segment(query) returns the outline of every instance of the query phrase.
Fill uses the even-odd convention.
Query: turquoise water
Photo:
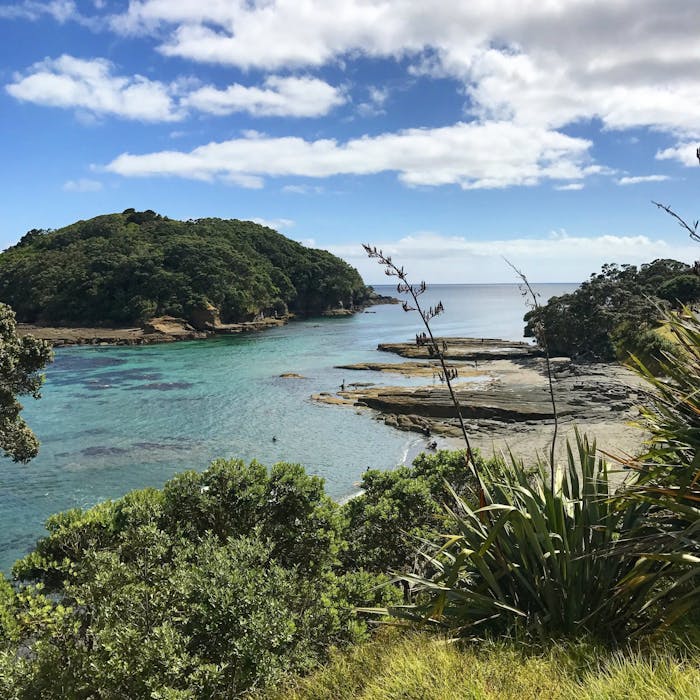
[[[77,347],[57,349],[55,363],[49,367],[41,401],[25,400],[25,417],[42,442],[40,456],[25,467],[5,461],[0,480],[0,569],[8,571],[13,561],[31,549],[50,514],[73,507],[87,507],[139,487],[160,486],[174,474],[185,469],[203,469],[215,457],[255,458],[266,464],[287,460],[304,464],[310,472],[325,477],[329,494],[339,499],[350,495],[366,467],[391,468],[415,455],[425,444],[421,437],[388,428],[368,412],[311,402],[310,395],[321,391],[336,392],[342,382],[408,383],[392,375],[334,369],[335,365],[369,361],[392,361],[400,359],[375,350],[378,343],[410,339],[420,328],[416,313],[405,314],[399,306],[383,305],[349,318],[304,320],[258,334],[144,347]],[[428,305],[443,301],[446,313],[434,322],[435,331],[442,334],[517,339],[522,336],[524,305],[517,285],[431,286],[423,299]],[[575,285],[541,285],[543,298],[571,290]],[[280,378],[286,371],[301,374],[303,379]]]

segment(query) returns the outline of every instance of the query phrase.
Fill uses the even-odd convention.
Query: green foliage
[[[661,284],[658,290],[658,296],[662,299],[666,300],[675,305],[681,305],[696,302],[700,299],[700,276],[693,274],[683,274],[672,278]]]
[[[186,472],[169,481],[163,490],[145,489],[85,511],[75,510],[53,516],[47,521],[48,536],[38,542],[35,551],[17,563],[13,572],[22,585],[15,591],[0,581],[0,689],[6,689],[5,698],[238,697],[249,689],[267,686],[291,671],[306,672],[325,659],[329,649],[363,639],[367,628],[354,614],[355,606],[396,602],[399,596],[381,575],[337,570],[343,523],[341,508],[325,495],[321,478],[307,476],[299,465],[277,464],[268,472],[261,464],[218,460],[204,473]]]
[[[632,365],[653,387],[642,410],[646,428],[651,432],[650,449],[646,457],[649,462],[654,464],[654,478],[663,480],[666,485],[686,486],[699,479],[700,465],[700,319],[687,307],[680,313],[665,314],[665,327],[672,340],[673,352],[663,352],[658,359],[661,368],[662,378],[648,370],[639,358],[633,358]]]
[[[640,358],[633,358],[635,368],[653,387],[642,410],[644,425],[650,433],[646,453],[628,465],[636,471],[636,480],[620,495],[623,502],[631,500],[645,504],[649,510],[649,516],[636,534],[632,549],[647,560],[662,561],[675,570],[671,590],[664,591],[665,597],[672,593],[675,601],[669,612],[669,623],[698,608],[700,601],[700,320],[687,306],[679,313],[667,313],[665,327],[673,340],[674,351],[662,353],[657,360],[662,378],[655,375]]]
[[[39,372],[48,363],[52,361],[53,355],[49,344],[29,336],[19,337],[16,329],[15,314],[9,306],[0,302],[0,449],[4,455],[10,457],[17,462],[27,462],[36,456],[40,444],[20,414],[22,407],[16,397],[24,395],[39,399],[43,376]]]
[[[497,472],[483,467],[483,507],[478,507],[455,495],[456,507],[450,510],[450,528],[444,545],[436,549],[431,562],[437,573],[431,578],[405,574],[400,577],[411,584],[418,595],[418,604],[393,612],[414,620],[428,620],[458,635],[472,635],[485,629],[505,633],[539,637],[588,634],[619,642],[631,630],[663,622],[663,613],[649,609],[659,586],[663,588],[674,571],[666,562],[646,560],[643,565],[616,549],[619,538],[631,532],[643,518],[647,505],[629,501],[621,506],[612,502],[606,463],[596,457],[595,446],[579,436],[577,459],[569,448],[568,466],[554,492],[548,488],[548,476],[542,471],[531,478],[518,463]]]
[[[678,261],[661,259],[637,268],[632,265],[604,265],[601,272],[592,276],[572,293],[550,298],[547,304],[526,314],[525,337],[534,337],[541,342],[544,329],[551,354],[602,360],[612,360],[621,355],[627,357],[625,341],[632,340],[630,351],[639,350],[637,343],[644,342],[643,332],[654,329],[661,317],[664,299],[677,299],[669,294],[679,293],[689,302],[700,301],[700,284],[688,284],[684,279],[690,276],[690,266]]]
[[[101,216],[54,231],[30,231],[13,247],[0,254],[0,299],[12,305],[22,322],[62,325],[119,325],[137,323],[161,313],[187,317],[211,304],[218,309],[224,322],[248,321],[259,314],[285,314],[288,308],[297,313],[315,313],[340,306],[349,308],[366,300],[368,291],[356,270],[326,251],[309,249],[267,228],[251,222],[215,219],[184,221],[170,220],[151,211],[139,212],[129,209],[122,213]]]
[[[540,646],[525,645],[510,641],[487,640],[474,645],[461,645],[427,634],[403,634],[384,632],[376,640],[334,654],[327,666],[307,678],[298,678],[277,689],[254,696],[271,700],[392,700],[416,699],[427,700],[669,700],[697,700],[700,683],[700,668],[697,644],[686,648],[674,640],[657,643],[651,648],[627,646],[614,652],[604,647],[583,643],[547,643]]]
[[[411,467],[402,466],[387,472],[372,470],[365,473],[361,484],[363,492],[345,504],[347,550],[342,555],[343,564],[350,569],[362,567],[370,571],[380,572],[412,570],[423,565],[424,558],[415,552],[423,539],[433,537],[444,523],[442,504],[449,496],[448,483],[460,494],[473,493],[474,483],[470,472],[465,465],[465,451],[440,451],[434,454],[420,454]],[[479,466],[484,460],[477,454],[475,460]]]
[[[613,338],[617,359],[623,362],[628,362],[631,356],[635,356],[642,361],[647,369],[655,375],[659,375],[663,372],[659,358],[675,352],[675,345],[662,332],[659,328],[639,328],[627,322],[623,322],[613,333]]]

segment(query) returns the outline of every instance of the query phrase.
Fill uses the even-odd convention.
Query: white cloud
[[[617,184],[622,186],[640,184],[640,183],[659,182],[670,180],[670,177],[666,175],[650,175],[646,176],[625,176],[617,179]]]
[[[697,167],[698,161],[697,151],[698,147],[698,143],[682,143],[674,147],[665,149],[657,152],[655,158],[658,160],[676,160],[686,166],[693,167]]]
[[[67,55],[54,59],[49,59],[35,64],[25,75],[17,74],[14,82],[4,88],[9,94],[19,100],[42,105],[88,111],[92,115],[108,115],[144,121],[172,121],[180,119],[182,115],[177,109],[172,99],[170,87],[158,81],[152,81],[139,75],[128,77],[113,75],[113,65],[105,59],[84,60]]]
[[[79,15],[74,0],[52,0],[49,2],[40,2],[32,0],[26,0],[22,2],[11,5],[0,6],[0,18],[11,19],[23,19],[33,21],[37,20],[44,16],[51,17],[60,24],[72,19],[76,19]]]
[[[101,182],[96,180],[82,178],[77,180],[69,180],[64,183],[62,187],[63,190],[69,192],[96,192],[102,190],[103,186]]]
[[[247,189],[262,189],[264,186],[264,180],[259,176],[233,172],[228,172],[221,175],[221,180],[227,184],[241,187]],[[210,179],[204,175],[203,177],[195,177],[195,179]]]
[[[559,191],[579,191],[585,188],[584,187],[583,183],[570,183],[570,184],[555,186],[554,190],[555,189]]]
[[[278,231],[282,229],[287,229],[294,226],[294,220],[283,218],[275,219],[253,218],[250,220],[261,225]]]
[[[474,240],[461,236],[446,236],[429,232],[421,232],[393,241],[383,241],[379,238],[367,241],[381,249],[409,271],[411,279],[450,283],[486,283],[515,281],[512,271],[503,261],[504,256],[535,282],[581,282],[608,262],[640,264],[667,257],[692,262],[697,256],[697,246],[689,242],[677,244],[640,235],[569,236],[561,232],[554,236],[538,238],[506,239],[486,241]],[[359,243],[327,246],[330,251],[346,260],[356,267],[365,280],[383,283],[381,271],[376,262],[367,258]]]
[[[543,180],[578,180],[586,175],[602,171],[600,167],[588,164],[587,155],[591,142],[554,131],[502,122],[476,123],[472,122],[434,129],[412,129],[370,137],[366,136],[343,143],[328,139],[309,141],[295,137],[274,138],[257,135],[201,146],[189,152],[164,151],[141,155],[122,154],[106,166],[105,170],[125,176],[173,176],[209,180],[234,177],[299,176],[322,178],[337,175],[364,175],[397,170],[401,182],[413,186],[456,184],[465,189],[500,188],[515,185],[533,185]]]
[[[366,101],[360,103],[357,108],[357,112],[364,117],[369,117],[382,115],[386,113],[385,104],[389,96],[389,89],[370,85],[368,89],[368,96]]]
[[[116,76],[114,65],[104,59],[96,58],[87,60],[64,55],[56,59],[47,59],[34,65],[23,74],[15,74],[13,83],[6,86],[6,91],[16,99],[43,105],[88,111],[77,113],[83,121],[94,120],[95,116],[109,115],[145,121],[176,121],[185,118],[188,108],[217,115],[224,115],[245,111],[255,116],[322,117],[335,107],[344,103],[346,98],[341,90],[319,79],[308,76],[291,77],[271,76],[265,79],[261,87],[233,84],[222,90],[210,85],[200,87],[197,81],[192,79],[179,79],[169,84],[150,80],[142,76]]]
[[[128,11],[113,18],[113,26],[120,31],[146,31],[165,38],[159,50],[166,55],[206,62],[272,71],[292,67],[317,67],[357,55],[413,59],[416,70],[453,77],[463,82],[474,113],[482,119],[510,119],[554,128],[580,120],[598,118],[608,128],[650,127],[672,133],[700,134],[700,50],[697,0],[547,0],[472,0],[468,2],[426,3],[422,0],[214,0],[204,3],[191,0],[130,0]]]
[[[473,133],[506,123],[537,134],[534,151],[544,153],[541,134],[553,135],[569,126],[596,119],[609,131],[648,127],[671,136],[677,146],[657,153],[657,159],[672,158],[689,165],[696,164],[689,142],[700,137],[700,20],[696,0],[478,0],[431,4],[418,0],[159,0],[130,0],[127,11],[110,16],[110,26],[117,32],[152,34],[162,55],[262,71],[314,70],[326,65],[341,66],[357,57],[397,59],[409,63],[409,72],[453,79],[467,98],[467,117],[474,120]],[[246,111],[253,115],[321,116],[347,99],[341,90],[317,78],[271,76],[261,85],[200,86],[166,85],[143,78],[114,76],[110,63],[91,61],[105,67],[96,93],[112,99],[99,99],[81,77],[48,66],[18,79],[7,89],[18,98],[145,120],[182,118],[185,107],[218,114]],[[409,185],[457,183],[464,187],[498,187],[534,183],[548,178],[568,181],[561,186],[572,190],[585,175],[603,170],[573,168],[568,157],[555,159],[563,171],[558,175],[529,152],[521,159],[496,153],[493,160],[506,171],[494,174],[475,164],[486,155],[477,144],[475,158],[450,152],[441,171],[431,153],[444,147],[445,135],[434,128],[423,141],[427,155],[413,154],[414,160],[430,161],[414,168],[400,153],[390,160],[368,145],[369,154],[383,163],[328,170],[332,173],[397,170]],[[212,167],[211,159],[234,143],[208,145],[187,154],[172,154],[185,168],[173,173],[191,177],[260,177],[268,173],[251,166]],[[388,92],[384,86],[367,86],[367,98],[358,102],[357,113],[367,116],[384,111]],[[57,0],[46,4],[25,0],[21,12],[49,12],[35,8],[52,7],[55,18],[64,22],[75,8],[71,0]],[[304,160],[294,172],[314,171],[304,163],[323,160],[327,142],[319,141],[299,149]],[[148,158],[155,174],[173,172],[174,162],[168,154],[151,154]],[[367,139],[375,144],[395,140],[405,143],[404,132]],[[348,145],[331,147],[333,158],[349,160]],[[129,90],[141,90],[145,99],[124,99]],[[279,142],[283,155],[292,138]],[[516,172],[507,169],[514,163],[522,167]],[[464,129],[458,124],[444,129]],[[494,140],[489,146],[502,150]]]
[[[301,185],[284,185],[281,190],[283,193],[307,195],[308,194],[321,194],[326,190],[322,186],[303,184]]]
[[[238,84],[230,85],[224,91],[211,86],[201,87],[190,94],[181,102],[185,106],[193,107],[200,111],[221,115],[245,111],[257,116],[317,117],[325,115],[333,108],[345,102],[345,98],[340,90],[319,79],[308,76],[292,77],[268,76],[261,87],[249,87]]]

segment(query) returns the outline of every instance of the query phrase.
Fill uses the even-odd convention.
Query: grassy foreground
[[[584,643],[551,645],[545,651],[530,649],[507,642],[485,643],[463,647],[423,634],[404,635],[390,629],[372,642],[352,648],[349,652],[336,654],[320,672],[263,696],[267,700],[439,700],[525,700],[530,699],[575,700],[700,700],[700,648],[694,645],[656,646],[654,651],[626,649],[613,652]]]

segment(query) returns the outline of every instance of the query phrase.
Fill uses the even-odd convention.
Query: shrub
[[[431,579],[404,573],[400,578],[412,584],[417,597],[415,605],[394,609],[392,614],[449,628],[454,634],[467,636],[490,630],[500,633],[540,636],[590,634],[617,641],[646,622],[649,600],[665,569],[664,563],[646,565],[642,578],[637,577],[637,560],[617,552],[618,538],[638,525],[647,506],[631,502],[620,508],[611,502],[607,463],[596,457],[595,444],[577,435],[578,459],[569,446],[568,465],[553,493],[547,485],[548,477],[542,469],[531,478],[517,461],[497,472],[487,467],[482,472],[484,506],[478,507],[454,494],[455,507],[448,511],[450,532],[442,546],[435,545],[431,563],[438,572]]]
[[[218,460],[204,473],[187,472],[172,479],[163,490],[145,489],[85,511],[75,510],[49,518],[49,534],[14,570],[23,585],[13,590],[0,582],[0,690],[4,697],[32,698],[39,697],[238,697],[251,688],[264,687],[289,672],[305,672],[325,659],[330,649],[366,638],[366,626],[354,613],[355,606],[398,602],[400,596],[383,575],[338,571],[343,519],[340,508],[324,492],[322,479],[306,475],[299,465],[277,464],[269,471],[258,463]]]
[[[417,456],[411,467],[402,466],[390,471],[370,470],[363,475],[362,494],[350,500],[343,508],[346,519],[345,536],[348,549],[341,554],[344,567],[351,569],[362,568],[378,572],[413,570],[417,567],[422,568],[426,560],[416,550],[424,539],[433,537],[444,525],[444,514],[441,504],[451,495],[447,483],[460,495],[473,494],[476,484],[471,471],[465,468],[465,451],[451,451],[441,450],[434,454],[423,453]],[[473,458],[479,470],[485,460],[476,452]]]

